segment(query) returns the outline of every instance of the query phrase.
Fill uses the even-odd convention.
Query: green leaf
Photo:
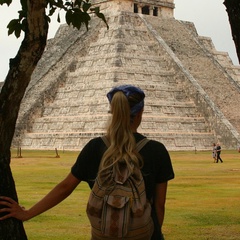
[[[18,19],[14,19],[12,20],[11,20],[7,26],[8,29],[14,29],[17,24],[19,24],[19,20]]]
[[[89,3],[84,2],[83,7],[83,11],[86,12],[90,9],[92,5]]]
[[[74,3],[74,7],[77,6],[80,8],[82,4],[83,1],[81,0],[75,0]]]
[[[15,30],[15,35],[18,39],[20,37],[22,29],[20,23],[17,28]]]
[[[15,35],[18,39],[20,35],[23,28],[23,26],[21,23],[20,24],[18,19],[13,19],[13,21],[12,19],[8,25],[7,24],[8,31],[8,35],[12,35],[10,34],[15,33]]]
[[[73,17],[72,19],[72,23],[73,27],[75,27],[79,30],[81,27],[82,21],[83,23],[82,16],[82,11],[81,13],[80,9],[73,9],[75,10],[72,16]]]
[[[8,35],[11,35],[14,31],[14,29],[12,28],[10,29],[9,27],[8,31]]]
[[[94,7],[96,8],[91,8],[90,10],[95,13],[96,13],[96,14],[100,12],[100,8],[98,7]]]
[[[57,18],[57,22],[60,23],[61,22],[60,15],[58,12]]]
[[[91,19],[91,18],[88,13],[84,12],[83,12],[82,16],[82,20],[85,24],[88,31],[88,29],[89,23]]]
[[[107,26],[107,29],[109,29],[109,27],[105,18],[104,14],[103,14],[99,12],[95,14],[97,15],[97,16],[102,19]]]
[[[70,25],[72,23],[73,15],[72,11],[71,10],[67,10],[69,11],[66,11],[65,19],[67,24]]]

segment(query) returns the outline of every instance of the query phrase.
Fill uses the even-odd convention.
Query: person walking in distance
[[[141,122],[144,108],[144,102],[145,94],[140,88],[130,85],[122,85],[112,89],[107,95],[110,105],[111,118],[106,133],[105,137],[109,143],[108,147],[101,136],[92,139],[84,146],[70,172],[65,179],[58,184],[43,198],[29,209],[20,206],[17,201],[5,196],[0,196],[0,211],[1,215],[0,220],[4,220],[13,217],[23,221],[29,220],[55,206],[68,197],[79,184],[83,181],[87,182],[90,188],[92,189],[97,179],[101,178],[105,170],[117,169],[117,173],[121,173],[121,169],[127,166],[128,173],[132,174],[133,169],[140,168],[145,185],[146,198],[151,205],[150,217],[152,221],[148,239],[140,234],[136,236],[120,239],[157,240],[163,240],[162,228],[165,212],[165,204],[167,191],[168,181],[174,178],[174,173],[169,153],[163,144],[157,141],[149,139],[147,143],[138,151],[136,149],[137,144],[147,137],[137,132],[137,130]],[[92,235],[91,239],[110,239],[106,237],[96,238]]]
[[[216,164],[217,154],[217,147],[215,143],[213,143],[212,154],[214,164],[215,162]]]
[[[217,143],[216,151],[217,155],[216,163],[217,162],[218,163],[219,159],[222,164],[223,162],[223,161],[220,156],[221,154],[221,147],[219,143]]]

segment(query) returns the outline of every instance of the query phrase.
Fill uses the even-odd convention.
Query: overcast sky
[[[225,8],[223,4],[223,0],[175,0],[175,19],[189,21],[194,23],[198,33],[201,36],[211,37],[217,51],[221,51],[228,52],[234,64],[237,65],[238,61],[236,55],[234,44],[232,40],[230,28],[227,14]],[[18,7],[16,2],[20,2],[15,0],[13,6],[12,4],[9,8],[5,6],[0,6],[0,81],[4,80],[8,70],[9,59],[14,57],[16,54],[21,42],[21,39],[16,39],[14,35],[8,36],[6,27],[9,21],[17,16]],[[49,37],[53,37],[59,25],[56,21],[52,20],[50,27],[49,33]]]

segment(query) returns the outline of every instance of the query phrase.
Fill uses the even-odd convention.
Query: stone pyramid
[[[240,142],[239,104],[240,100],[240,68],[233,65],[227,53],[216,51],[210,38],[198,36],[193,23],[176,20],[173,15],[174,5],[173,0],[162,1],[154,0],[148,1],[126,0],[98,1],[93,2],[101,5],[110,27],[108,31],[105,24],[97,18],[93,18],[89,31],[83,28],[79,31],[70,28],[66,25],[61,25],[55,37],[49,40],[44,54],[35,71],[21,106],[13,146],[19,146],[24,149],[47,149],[80,150],[91,138],[104,134],[109,116],[109,105],[105,94],[114,86],[124,84],[132,84],[138,86],[146,92],[146,100],[142,123],[139,132],[144,134],[150,138],[163,142],[169,150],[203,150],[210,149],[213,142],[219,141],[225,148],[235,148]]]

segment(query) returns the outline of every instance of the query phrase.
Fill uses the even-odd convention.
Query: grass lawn
[[[224,162],[219,164],[213,163],[211,152],[170,152],[176,176],[175,179],[169,182],[168,192],[166,206],[166,212],[163,230],[166,240],[236,240],[240,239],[240,154],[236,151],[223,151],[221,155]],[[22,151],[22,158],[16,158],[17,152],[13,148],[11,166],[17,189],[20,204],[28,208],[45,195],[53,187],[68,174],[78,154],[77,152],[59,152],[60,158],[55,158],[55,151]],[[65,240],[69,239],[74,240],[79,240],[90,239],[90,226],[85,211],[87,201],[89,193],[89,188],[85,183],[81,183],[71,196],[53,209],[24,223],[25,228],[29,240]]]

